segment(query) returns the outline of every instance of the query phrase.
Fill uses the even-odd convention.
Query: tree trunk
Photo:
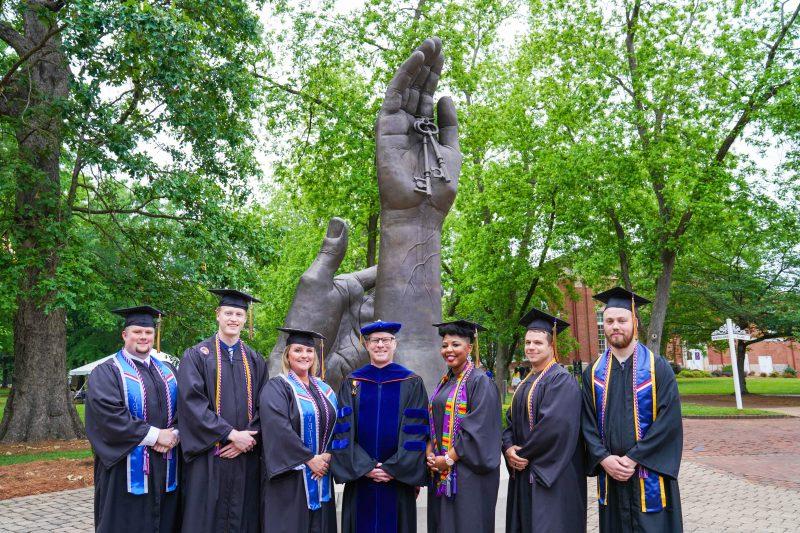
[[[504,399],[507,388],[508,372],[508,366],[510,362],[510,355],[509,346],[502,342],[497,343],[497,351],[494,368],[494,379],[500,393],[501,403]]]
[[[61,47],[60,38],[55,33],[39,51],[33,55],[15,83],[31,87],[24,106],[12,106],[19,111],[15,133],[21,158],[25,164],[17,176],[13,245],[18,263],[22,266],[14,325],[14,383],[0,427],[0,442],[12,442],[78,438],[84,435],[82,424],[71,401],[66,364],[66,312],[55,303],[57,292],[53,283],[59,263],[59,252],[65,243],[66,225],[61,219],[60,157],[61,153],[63,113],[60,103],[68,97],[69,68]],[[29,6],[24,13],[24,33],[30,47],[44,41],[55,22]]]
[[[741,393],[743,395],[748,394],[746,383],[745,361],[746,352],[748,344],[745,342],[740,340],[736,342],[736,362],[738,369],[739,381]]]
[[[660,258],[662,267],[662,271],[657,280],[656,292],[647,337],[645,341],[649,349],[656,355],[660,355],[663,331],[669,300],[672,277],[675,265],[676,254],[673,250],[661,250]]]

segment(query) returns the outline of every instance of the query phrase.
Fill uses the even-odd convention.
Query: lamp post
[[[728,318],[725,323],[712,333],[711,338],[713,341],[720,340],[728,340],[734,385],[735,394],[737,409],[743,409],[741,395],[741,391],[739,378],[738,363],[736,359],[736,353],[735,340],[750,340],[750,335],[745,331],[733,324],[732,320]]]

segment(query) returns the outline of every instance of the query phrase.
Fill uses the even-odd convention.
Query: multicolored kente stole
[[[288,375],[280,375],[291,386],[301,417],[300,436],[305,446],[316,455],[323,453],[328,449],[332,436],[327,427],[320,427],[320,414],[319,409],[310,391],[294,373],[289,371]],[[330,472],[318,480],[313,479],[313,471],[304,463],[302,466],[308,510],[317,510],[321,508],[322,503],[330,501],[332,484]],[[320,396],[325,399],[322,406],[326,414],[325,420],[330,421],[334,418],[337,408],[337,401],[333,390],[326,384],[313,376],[309,376],[309,387],[315,387]]]
[[[127,357],[121,349],[113,359],[121,375],[123,386],[123,396],[127,407],[133,417],[144,421],[148,421],[147,412],[147,394],[139,371],[134,362]],[[138,445],[127,456],[127,489],[129,493],[139,495],[148,493],[148,480],[150,472],[150,462],[148,446]],[[154,357],[149,358],[158,372],[164,385],[167,400],[168,418],[167,427],[171,427],[174,420],[177,398],[177,383],[175,375],[169,367]],[[173,492],[178,486],[177,466],[177,454],[170,450],[164,455],[167,461],[166,482],[166,492]]]
[[[449,380],[449,375],[445,374],[435,389],[428,406],[430,431],[434,454],[438,456],[444,456],[450,449],[456,436],[460,430],[461,420],[467,413],[467,397],[466,382],[474,368],[473,362],[468,362],[448,395],[445,405],[442,428],[442,442],[438,442],[434,425],[433,402],[442,388]],[[453,499],[457,492],[457,468],[455,464],[446,472],[440,472],[438,475],[434,474],[434,479],[437,497],[446,496]]]
[[[252,377],[250,367],[243,342],[239,339],[239,345],[246,381],[245,385],[247,398],[248,418],[248,423],[252,421],[254,415],[253,406],[253,396]],[[222,360],[220,340],[219,335],[216,333],[215,338],[216,364],[216,380],[215,403],[215,411],[218,416],[221,416],[222,371]],[[215,456],[219,455],[221,447],[218,441],[215,446]]]
[[[637,342],[637,346],[631,357],[633,371],[632,378],[634,416],[633,417],[635,434],[637,442],[643,438],[657,417],[657,392],[655,368],[655,356],[647,347]],[[595,362],[592,369],[593,383],[592,390],[598,428],[603,442],[608,446],[606,433],[607,411],[607,392],[611,376],[612,356],[608,348],[605,353]],[[650,471],[642,465],[637,465],[637,475],[639,480],[641,507],[641,513],[659,512],[666,507],[666,494],[663,476]],[[603,505],[607,504],[606,494],[609,475],[604,471],[598,477],[598,502]]]

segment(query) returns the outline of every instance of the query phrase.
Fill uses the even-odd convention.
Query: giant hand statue
[[[462,158],[459,149],[456,112],[451,98],[443,97],[434,106],[434,96],[444,61],[440,40],[428,38],[398,69],[388,87],[376,124],[376,155],[381,208],[380,246],[374,305],[376,318],[403,323],[395,360],[420,374],[430,390],[445,369],[438,352],[440,339],[431,324],[441,320],[441,231],[443,221],[455,199]],[[414,178],[422,176],[427,166],[436,164],[431,147],[423,147],[423,135],[414,128],[420,118],[432,119],[435,106],[439,134],[433,140],[439,147],[449,181],[432,178],[428,195],[419,191]],[[427,149],[428,161],[423,159]]]
[[[362,351],[359,342],[360,323],[370,321],[372,317],[372,298],[365,293],[375,286],[376,266],[361,271],[335,276],[347,250],[348,236],[346,224],[342,219],[334,218],[329,221],[327,232],[316,258],[300,278],[291,307],[283,326],[311,330],[323,334],[327,340],[324,348],[326,372],[326,380],[337,388],[343,376],[367,362],[366,352]],[[281,357],[285,344],[285,334],[281,335],[272,351],[269,361],[270,375],[276,375],[281,370]]]
[[[389,85],[376,124],[376,156],[381,207],[380,245],[378,267],[334,277],[347,247],[347,230],[342,220],[332,218],[320,254],[301,278],[285,326],[316,330],[328,337],[327,380],[337,387],[343,375],[366,362],[366,354],[358,342],[358,327],[374,318],[402,322],[396,360],[421,375],[431,390],[445,368],[438,354],[439,337],[431,325],[441,319],[441,231],[443,221],[455,199],[462,158],[459,149],[456,110],[450,98],[442,98],[434,106],[434,96],[444,61],[440,40],[428,39],[399,67]],[[284,340],[280,338],[270,359],[270,372],[278,372]],[[365,292],[375,286],[373,315],[372,301]]]

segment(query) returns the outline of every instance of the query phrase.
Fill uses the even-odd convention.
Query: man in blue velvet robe
[[[393,362],[397,341],[395,336],[402,326],[397,323],[377,321],[361,329],[370,358],[369,364],[349,374],[342,384],[338,397],[337,423],[334,430],[332,471],[337,482],[345,482],[342,510],[342,533],[416,532],[416,488],[427,482],[424,454],[428,431],[427,395],[422,378],[406,368]]]

